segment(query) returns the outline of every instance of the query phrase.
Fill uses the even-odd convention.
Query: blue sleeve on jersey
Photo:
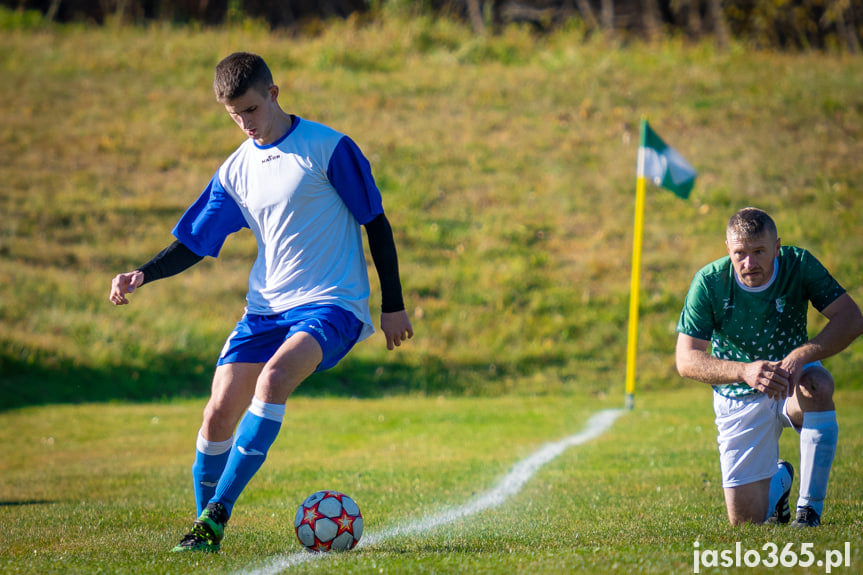
[[[217,173],[211,180],[198,199],[185,213],[177,223],[172,233],[182,243],[199,256],[217,257],[227,236],[248,226],[239,207],[235,201],[224,189],[219,181]]]
[[[340,140],[331,156],[327,171],[328,178],[353,215],[361,225],[367,224],[377,216],[383,213],[382,198],[373,178],[370,165],[360,149],[351,139],[346,136]]]

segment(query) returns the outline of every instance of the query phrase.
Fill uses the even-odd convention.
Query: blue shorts
[[[362,330],[363,323],[350,312],[336,305],[312,304],[295,308],[279,314],[269,315],[245,314],[227,339],[218,360],[217,365],[232,363],[266,363],[288,338],[298,332],[306,332],[313,336],[319,344],[323,353],[323,359],[315,371],[323,371],[336,365],[349,351],[357,341]]]

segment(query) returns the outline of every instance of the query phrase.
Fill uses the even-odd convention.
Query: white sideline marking
[[[441,525],[449,523],[499,505],[516,494],[524,485],[540,468],[560,455],[570,447],[583,444],[598,437],[608,430],[624,411],[620,409],[612,409],[599,412],[590,417],[583,431],[555,442],[549,443],[515,465],[508,475],[502,478],[495,487],[462,506],[446,510],[435,515],[406,525],[393,527],[374,534],[370,534],[363,537],[357,547],[373,545],[390,538],[427,531]],[[325,553],[312,553],[303,551],[277,557],[261,568],[239,572],[248,575],[275,575],[293,566],[313,560],[319,560],[329,556]]]

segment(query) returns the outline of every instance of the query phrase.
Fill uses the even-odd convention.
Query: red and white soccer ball
[[[320,491],[311,495],[299,506],[295,519],[295,528],[298,539],[304,547],[313,552],[344,551],[351,549],[359,542],[363,529],[363,519],[358,505],[348,496],[336,491]]]

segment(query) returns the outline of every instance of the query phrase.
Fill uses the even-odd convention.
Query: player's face
[[[780,241],[775,235],[766,233],[756,238],[741,238],[735,235],[728,235],[726,241],[727,249],[737,276],[743,284],[749,287],[759,287],[767,283],[773,276],[774,262],[779,253]]]
[[[254,139],[256,143],[263,145],[270,144],[283,135],[279,131],[281,127],[278,123],[280,109],[277,103],[278,88],[272,85],[264,95],[256,89],[250,89],[242,95],[225,103],[226,110],[230,116],[249,138]]]

